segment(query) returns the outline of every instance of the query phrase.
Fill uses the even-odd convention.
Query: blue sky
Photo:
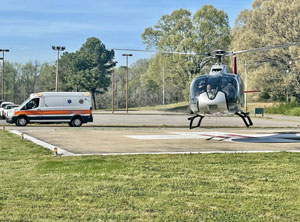
[[[107,48],[127,48],[144,49],[141,36],[145,28],[155,25],[162,15],[169,14],[174,10],[182,8],[190,10],[193,13],[199,9],[205,4],[209,4],[219,9],[223,10],[228,14],[231,26],[233,26],[235,18],[242,9],[250,9],[253,0],[141,0],[116,0],[112,1],[94,0],[4,0],[1,2],[0,15],[0,48],[10,49],[10,52],[5,54],[5,59],[11,62],[17,62],[24,63],[36,60],[41,63],[46,62],[54,62],[56,58],[56,53],[51,48],[52,45],[57,45],[66,46],[66,51],[73,52],[79,49],[88,37],[97,37],[105,44]],[[120,65],[125,65],[125,58],[121,56],[122,52],[116,52],[116,59]],[[134,56],[130,58],[130,62],[150,55],[143,53],[134,53]]]

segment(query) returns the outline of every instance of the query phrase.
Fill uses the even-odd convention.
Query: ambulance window
[[[44,106],[49,108],[62,107],[63,107],[63,100],[61,98],[55,97],[44,97]]]
[[[23,107],[23,110],[27,110],[34,109],[38,107],[39,107],[40,100],[39,98],[35,98],[31,100]]]

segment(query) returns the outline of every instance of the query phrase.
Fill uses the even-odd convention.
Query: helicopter
[[[228,66],[223,64],[223,59],[227,52],[220,50],[216,50],[211,56],[206,58],[201,64],[200,66],[202,66],[208,62],[210,58],[217,58],[217,63],[211,67],[209,74],[200,75],[194,78],[190,85],[189,102],[189,109],[194,116],[188,118],[190,121],[190,129],[200,127],[202,121],[205,116],[218,115],[226,115],[235,114],[241,117],[247,127],[253,125],[253,123],[248,112],[243,112],[244,100],[244,86],[242,80],[239,75],[227,72]],[[198,125],[193,126],[193,121],[199,117]]]
[[[272,49],[287,48],[293,46],[299,46],[300,42],[286,44],[236,51],[215,50],[214,52],[208,53],[202,53],[200,54],[208,56],[204,58],[201,63],[199,69],[200,70],[212,59],[216,59],[217,61],[210,69],[209,73],[197,76],[193,79],[190,85],[189,102],[189,107],[191,114],[195,114],[187,119],[190,121],[189,128],[191,129],[200,127],[202,121],[205,116],[219,116],[236,115],[242,118],[243,121],[247,128],[253,125],[249,112],[243,112],[244,102],[244,94],[250,91],[244,91],[244,85],[240,76],[237,72],[237,60],[236,55],[246,53],[251,53],[272,50]],[[197,53],[155,51],[134,49],[114,49],[112,50],[145,52],[153,52],[169,54],[198,55]],[[233,73],[228,73],[228,65],[223,64],[224,56],[233,56]],[[194,126],[193,124],[194,120],[199,118],[198,123]],[[255,93],[260,91],[251,91]]]
[[[217,59],[217,63],[211,67],[209,74],[200,75],[194,78],[190,85],[189,106],[191,113],[195,115],[187,119],[190,121],[189,129],[200,127],[202,121],[205,116],[219,115],[239,115],[248,129],[253,123],[248,112],[243,112],[244,102],[244,94],[250,91],[244,91],[243,81],[237,73],[237,69],[236,54],[251,53],[295,46],[299,46],[300,43],[291,43],[289,44],[280,45],[237,51],[231,51],[217,50],[212,53],[207,53],[208,57],[204,59],[200,65],[200,69],[211,59]],[[228,67],[223,62],[224,56],[233,56],[233,73],[227,73]],[[193,127],[193,121],[198,118],[199,118],[197,125]],[[260,91],[252,91],[256,93]]]

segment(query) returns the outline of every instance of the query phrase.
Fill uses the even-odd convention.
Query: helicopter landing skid
[[[249,115],[249,112],[236,112],[235,114],[242,118],[244,122],[247,127],[248,128],[253,125],[253,123]]]
[[[191,129],[195,128],[200,127],[202,119],[205,117],[203,116],[198,114],[194,115],[196,116],[190,117],[187,119],[190,120],[190,129]],[[195,126],[193,126],[193,123],[194,119],[198,118],[199,117],[200,118],[197,125]]]

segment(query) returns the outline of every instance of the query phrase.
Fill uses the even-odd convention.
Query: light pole
[[[65,50],[65,46],[52,46],[52,49],[57,51],[57,55],[56,68],[56,86],[55,90],[57,93],[58,89],[58,69],[59,53],[60,51],[64,51]]]
[[[131,54],[122,54],[122,56],[126,56],[126,113],[128,113],[128,57],[133,55]]]
[[[115,70],[113,66],[112,75],[112,113],[114,113],[114,70]],[[115,65],[119,62],[115,61],[114,64]]]
[[[4,100],[4,54],[5,52],[9,52],[9,49],[0,49],[0,53],[2,50],[3,56],[2,54],[2,58],[1,57],[0,59],[2,59],[2,96],[2,100]]]
[[[163,105],[165,105],[165,68],[163,65],[163,93],[162,91],[163,95]]]

